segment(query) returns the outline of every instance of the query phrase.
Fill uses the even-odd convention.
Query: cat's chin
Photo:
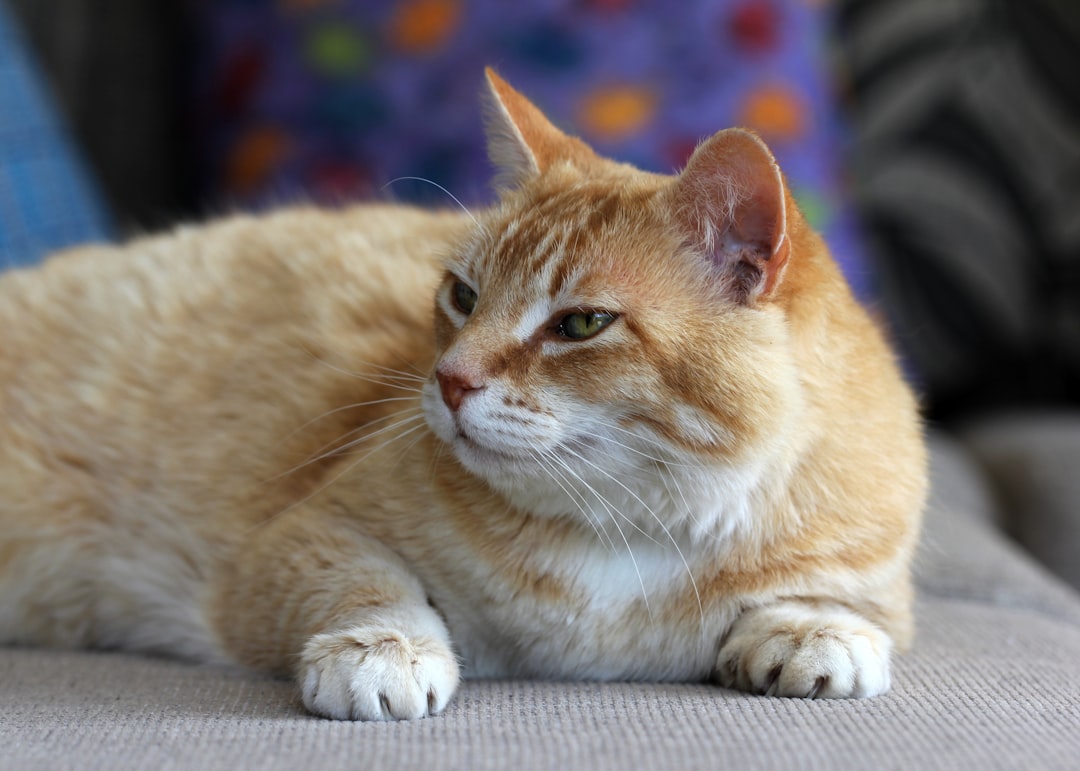
[[[497,448],[477,441],[459,430],[449,443],[457,459],[468,471],[483,478],[499,477],[532,473],[537,463],[533,456],[516,448]]]
[[[483,446],[464,438],[458,438],[452,444],[453,454],[464,471],[481,481],[491,489],[499,493],[514,507],[536,516],[563,516],[576,510],[572,503],[564,499],[565,491],[552,482],[551,476],[544,471],[535,457],[505,453]]]
[[[448,444],[459,465],[466,471],[505,495],[510,502],[535,514],[562,514],[571,505],[564,501],[565,488],[554,482],[551,473],[545,470],[539,458],[539,453],[512,447],[507,448],[495,447],[478,442],[463,433],[458,433]]]

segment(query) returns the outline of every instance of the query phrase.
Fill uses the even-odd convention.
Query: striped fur
[[[491,156],[505,163],[499,204],[475,215],[431,214],[403,208],[361,207],[339,213],[289,211],[59,256],[38,271],[11,274],[0,281],[0,320],[8,331],[0,358],[0,639],[17,643],[116,646],[240,664],[295,677],[309,709],[332,718],[418,718],[445,708],[461,675],[702,680],[782,696],[868,696],[888,688],[890,649],[911,639],[909,566],[924,497],[924,456],[914,404],[878,331],[854,301],[820,239],[805,226],[765,145],[747,132],[724,131],[703,144],[680,177],[652,176],[601,158],[557,129],[492,73]],[[592,337],[568,337],[568,317],[592,312],[612,321]]]

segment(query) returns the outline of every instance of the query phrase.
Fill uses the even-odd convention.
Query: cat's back
[[[124,460],[132,464],[161,454],[160,447],[192,445],[198,456],[216,462],[199,433],[280,444],[280,432],[329,408],[338,379],[357,389],[355,374],[373,367],[424,368],[430,358],[431,293],[439,278],[441,261],[463,228],[459,217],[394,206],[362,206],[337,212],[296,208],[261,217],[238,217],[136,240],[124,246],[91,246],[49,258],[41,267],[0,276],[0,412],[0,453],[17,451],[19,442],[35,444],[39,454],[64,450],[78,464]],[[372,397],[357,391],[352,401]]]
[[[14,338],[6,336],[0,366],[17,350],[18,342],[33,335],[78,330],[97,336],[122,334],[124,320],[143,321],[142,337],[147,337],[148,324],[185,322],[217,311],[235,318],[262,305],[257,321],[294,311],[320,293],[331,292],[320,304],[332,302],[334,289],[352,292],[357,304],[379,303],[387,308],[404,301],[399,289],[410,294],[418,283],[430,285],[447,246],[462,229],[461,217],[395,205],[364,205],[336,212],[309,208],[284,210],[262,216],[236,216],[203,225],[183,225],[168,233],[139,238],[122,245],[90,245],[58,253],[39,266],[0,274],[0,314]]]
[[[0,275],[0,322],[5,330],[0,359],[0,407],[47,422],[77,405],[103,414],[117,412],[110,400],[123,399],[130,411],[144,394],[150,402],[206,398],[223,389],[225,374],[242,366],[255,368],[244,373],[269,376],[309,340],[335,341],[339,336],[356,339],[342,351],[379,357],[378,333],[401,334],[428,323],[431,288],[438,279],[438,262],[458,229],[457,218],[402,207],[368,206],[336,213],[307,209],[288,210],[263,217],[235,217],[204,226],[182,227],[169,234],[138,239],[122,246],[90,246],[53,256],[38,268]],[[311,343],[306,354],[318,358],[322,347]]]

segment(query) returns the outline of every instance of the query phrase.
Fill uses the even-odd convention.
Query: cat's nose
[[[452,412],[457,412],[467,394],[482,390],[485,386],[477,377],[451,370],[438,369],[435,374],[440,387],[443,400]]]

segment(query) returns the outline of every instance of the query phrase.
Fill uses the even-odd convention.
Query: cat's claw
[[[778,663],[769,673],[763,695],[768,696],[775,696],[778,685],[779,677],[782,671],[783,665]]]
[[[715,678],[721,685],[764,695],[803,698],[824,698],[869,697],[884,693],[890,686],[889,660],[891,642],[885,633],[858,615],[838,606],[819,607],[794,601],[747,610],[733,625],[718,655]]]
[[[445,642],[431,637],[408,637],[392,630],[360,628],[318,635],[308,642],[303,651],[300,680],[304,705],[313,713],[339,720],[392,720],[415,719],[440,713],[445,708],[459,682],[459,667],[453,654]]]

